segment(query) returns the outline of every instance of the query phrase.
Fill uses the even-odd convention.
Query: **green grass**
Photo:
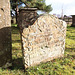
[[[0,69],[0,75],[75,75],[75,28],[73,27],[68,26],[67,28],[66,39],[65,53],[63,58],[61,58],[55,59],[49,62],[43,63],[42,63],[39,65],[32,67],[31,67],[25,70],[27,71],[25,73],[24,70],[22,60],[22,52],[21,47],[20,34],[18,29],[15,24],[15,27],[13,27],[14,25],[12,27],[12,53],[13,63],[12,68],[2,69]]]
[[[17,27],[17,24],[12,24],[12,27]]]

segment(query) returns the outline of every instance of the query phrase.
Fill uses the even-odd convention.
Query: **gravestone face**
[[[0,0],[0,67],[7,67],[11,66],[11,60],[12,56],[11,51],[11,26],[10,13],[10,1],[8,0]]]
[[[65,45],[66,28],[67,25],[66,22],[60,20],[54,16],[53,15],[45,14],[37,17],[37,15],[36,17],[32,8],[31,12],[30,9],[26,10],[25,8],[25,11],[23,10],[20,11],[19,20],[19,24],[21,28],[20,27],[21,32],[22,42],[23,53],[24,57],[23,56],[24,60],[24,64],[25,68],[36,65],[36,64],[40,64],[42,62],[46,62],[56,58],[61,57],[64,55]]]

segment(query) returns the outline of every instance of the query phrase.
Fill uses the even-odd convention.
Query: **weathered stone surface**
[[[10,13],[10,1],[8,0],[0,0],[0,67],[9,67],[11,64],[11,56],[12,58],[11,49],[11,26]]]
[[[33,66],[40,63],[41,62],[45,61],[46,62],[46,61],[49,61],[55,58],[57,58],[60,57],[64,55],[64,50],[65,50],[65,36],[66,36],[66,27],[67,26],[65,22],[58,19],[59,19],[52,15],[49,15],[49,14],[45,14],[38,17],[37,19],[35,18],[36,20],[33,22],[33,25],[32,22],[30,23],[28,22],[28,23],[26,23],[26,21],[23,21],[24,19],[26,19],[25,17],[28,15],[28,18],[30,18],[29,15],[31,16],[30,14],[28,15],[29,12],[27,11],[28,12],[27,15],[25,15],[26,14],[26,12],[25,13],[20,13],[20,16],[19,16],[21,18],[22,17],[23,19],[20,19],[21,22],[20,22],[20,25],[21,25],[22,29],[21,29],[21,35],[22,35],[22,44],[23,44],[24,65],[25,65],[25,69],[26,67]],[[27,24],[27,27],[26,27]],[[31,12],[30,12],[31,13]],[[33,15],[32,15],[33,16]],[[36,17],[36,16],[35,16]],[[28,23],[29,23],[29,24]]]

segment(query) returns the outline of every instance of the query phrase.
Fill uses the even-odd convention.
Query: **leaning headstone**
[[[10,0],[0,0],[0,67],[7,67],[11,66],[12,55],[11,52],[11,26],[10,13]]]
[[[21,30],[22,44],[23,52],[24,64],[25,68],[36,65],[36,64],[40,64],[42,62],[46,62],[59,57],[63,57],[64,55],[65,45],[66,29],[66,22],[65,22],[61,20],[60,20],[54,16],[52,15],[46,14],[39,16],[36,15],[36,9],[30,8],[32,9],[21,9],[20,11],[19,20],[20,32]]]

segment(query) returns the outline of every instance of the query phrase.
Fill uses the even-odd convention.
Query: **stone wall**
[[[23,52],[24,64],[25,68],[36,65],[37,64],[41,64],[39,63],[49,61],[55,58],[62,57],[64,55],[65,45],[66,28],[66,24],[65,22],[60,20],[54,16],[47,14],[42,15],[38,17],[36,15],[35,17],[35,21],[32,23],[33,22],[29,23],[28,21],[28,23],[23,19],[26,19],[26,16],[29,16],[28,17],[30,21],[34,19],[33,17],[31,20],[29,15],[31,14],[27,15],[26,14],[26,11],[25,13],[21,11],[19,18],[20,18],[19,22],[20,22],[19,24],[21,28],[20,27],[21,32],[22,42]],[[27,12],[30,12],[31,13],[28,9]]]
[[[11,65],[11,55],[12,57],[11,50],[11,26],[10,13],[10,1],[8,0],[0,0],[0,67],[7,67]]]

